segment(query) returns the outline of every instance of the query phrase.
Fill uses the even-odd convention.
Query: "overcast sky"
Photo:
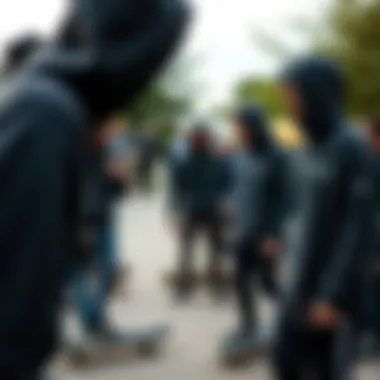
[[[190,35],[184,48],[185,54],[195,58],[198,63],[195,68],[194,77],[202,86],[202,98],[200,102],[204,106],[222,102],[227,98],[232,85],[239,77],[244,76],[248,73],[267,73],[275,70],[279,62],[262,51],[260,47],[254,45],[255,35],[255,30],[260,30],[285,40],[295,48],[301,51],[305,48],[305,44],[300,35],[295,35],[289,31],[289,21],[294,18],[305,17],[314,17],[321,13],[322,6],[329,0],[189,0],[194,3],[196,11]],[[0,1],[0,52],[2,51],[8,39],[21,32],[31,30],[39,30],[46,33],[52,30],[64,8],[65,0],[12,0],[8,1]]]

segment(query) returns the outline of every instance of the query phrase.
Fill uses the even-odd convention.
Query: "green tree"
[[[192,62],[187,56],[177,61],[165,72],[160,80],[149,87],[128,111],[127,115],[131,129],[138,130],[147,126],[151,125],[158,130],[158,137],[162,144],[164,150],[166,144],[170,139],[176,129],[176,125],[179,119],[189,113],[193,106],[193,102],[195,91],[193,87],[191,67]]]
[[[246,102],[256,102],[264,106],[265,108],[271,115],[276,116],[283,112],[283,106],[280,88],[275,79],[266,77],[250,77],[252,78],[247,78],[241,81],[235,86],[234,93],[234,99],[237,104],[240,104]]]
[[[325,17],[326,31],[323,38],[316,38],[316,50],[332,56],[340,63],[347,73],[348,81],[350,112],[361,115],[368,115],[379,112],[380,94],[380,2],[376,0],[334,0]]]

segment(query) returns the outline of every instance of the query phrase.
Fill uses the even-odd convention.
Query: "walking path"
[[[247,369],[237,372],[226,371],[219,366],[217,355],[218,345],[224,333],[232,327],[234,322],[233,301],[222,304],[215,304],[207,294],[200,293],[193,301],[183,306],[175,306],[163,281],[163,274],[174,265],[175,251],[173,233],[165,220],[163,201],[158,195],[148,199],[139,196],[135,197],[120,208],[119,223],[120,227],[120,243],[123,259],[128,260],[133,269],[133,283],[130,289],[128,298],[117,300],[112,308],[112,319],[121,327],[139,327],[158,322],[169,322],[172,328],[170,337],[161,356],[151,361],[129,363],[82,372],[73,372],[66,369],[59,369],[59,379],[66,380],[123,380],[127,379],[144,380],[271,380],[268,363],[262,361]],[[364,371],[360,380],[380,380],[380,367]],[[269,321],[271,317],[270,306],[263,303],[262,309],[263,319]]]

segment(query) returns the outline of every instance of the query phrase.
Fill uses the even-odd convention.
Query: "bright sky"
[[[305,48],[305,44],[300,35],[296,36],[289,31],[289,21],[300,16],[313,17],[318,16],[327,0],[189,0],[195,4],[196,13],[193,22],[191,33],[185,46],[185,54],[195,58],[198,63],[193,74],[196,81],[202,86],[200,105],[204,107],[222,102],[227,99],[233,84],[242,76],[252,73],[266,73],[274,71],[280,62],[267,54],[258,46],[254,45],[255,30],[259,30],[284,40],[296,49],[301,50]],[[52,30],[62,11],[66,0],[12,0],[0,2],[0,53],[9,39],[21,32],[31,30],[39,30],[46,32]]]

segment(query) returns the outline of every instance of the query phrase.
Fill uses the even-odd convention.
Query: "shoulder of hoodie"
[[[271,160],[276,168],[285,168],[289,159],[289,154],[276,144],[273,144],[268,152],[268,156]]]
[[[373,155],[367,140],[364,135],[358,128],[358,126],[353,123],[346,123],[343,129],[339,139],[339,148],[342,152],[345,160],[352,164],[371,165]]]
[[[25,73],[16,77],[12,78],[0,87],[0,122],[3,115],[8,117],[27,114],[30,125],[48,125],[51,129],[51,122],[55,121],[58,125],[64,123],[68,128],[78,126],[83,126],[87,124],[88,120],[85,109],[81,102],[73,91],[59,81],[49,77],[31,75]]]

